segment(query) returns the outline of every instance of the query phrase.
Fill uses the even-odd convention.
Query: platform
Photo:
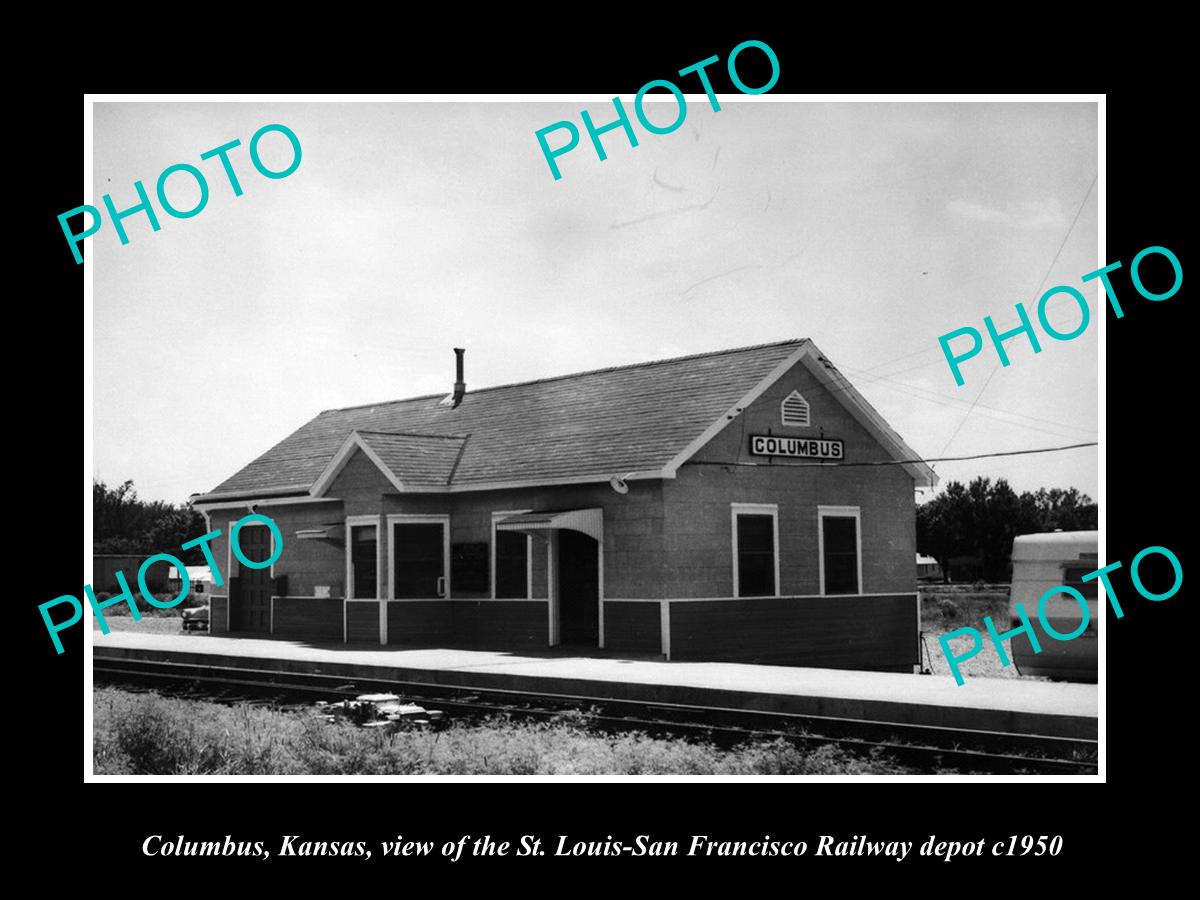
[[[95,659],[126,658],[259,669],[493,689],[747,709],[1089,739],[1097,739],[1098,686],[996,678],[971,678],[960,688],[949,675],[917,675],[729,663],[675,662],[571,654],[560,648],[525,653],[445,648],[419,649],[187,634],[154,634],[129,630],[93,635]]]

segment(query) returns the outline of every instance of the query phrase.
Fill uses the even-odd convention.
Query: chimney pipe
[[[463,361],[465,348],[453,348],[456,355],[456,380],[454,385],[453,400],[452,406],[455,408],[461,403],[465,394],[464,369]]]

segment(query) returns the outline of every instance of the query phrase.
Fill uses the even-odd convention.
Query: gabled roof
[[[353,430],[336,454],[329,461],[311,489],[312,496],[323,496],[356,450],[363,451],[399,491],[449,487],[469,436],[378,432]]]
[[[806,338],[468,391],[458,408],[444,402],[444,394],[323,412],[206,495],[193,498],[195,502],[287,495],[320,496],[356,449],[362,449],[400,490],[414,492],[468,491],[527,485],[603,482],[615,475],[628,479],[674,477],[676,469],[789,369],[801,361],[823,382],[834,383],[848,410],[899,459],[916,460],[916,455]],[[926,484],[933,475],[923,463],[905,465],[916,480]]]

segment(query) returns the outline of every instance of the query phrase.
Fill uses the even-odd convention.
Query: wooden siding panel
[[[346,607],[346,621],[348,642],[355,643],[368,643],[378,645],[380,641],[380,617],[379,604],[375,602],[347,602]]]
[[[449,601],[439,600],[435,601],[389,601],[387,612],[388,644],[422,644],[443,647],[452,637],[452,613]]]
[[[217,634],[229,633],[226,626],[228,611],[228,598],[224,596],[211,595],[209,600],[210,608],[210,633]]]
[[[681,601],[670,603],[671,659],[711,660],[873,670],[895,670],[920,663],[917,630],[917,594],[898,596],[866,596],[815,598],[761,598],[696,602]]]
[[[454,634],[457,641],[469,643],[474,646],[494,648],[517,647],[548,647],[548,609],[546,600],[487,600],[483,601],[454,601]]]
[[[604,606],[605,647],[610,650],[657,654],[661,654],[661,609],[659,603],[605,601]]]
[[[343,601],[339,598],[277,597],[272,600],[273,634],[278,637],[300,639],[321,642],[338,642],[342,641],[343,611]]]

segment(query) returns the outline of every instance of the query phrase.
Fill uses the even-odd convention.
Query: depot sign
[[[750,440],[750,451],[751,455],[837,460],[844,460],[844,446],[842,440],[828,439],[817,439],[793,438],[758,435],[751,435]]]

